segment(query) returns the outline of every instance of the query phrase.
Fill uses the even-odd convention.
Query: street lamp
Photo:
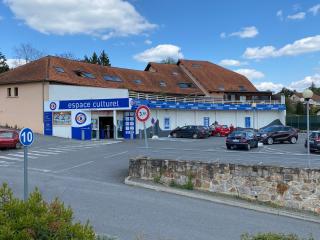
[[[310,155],[310,144],[309,133],[310,129],[308,128],[310,128],[309,123],[309,117],[310,105],[309,107],[310,102],[309,102],[313,95],[313,92],[309,89],[307,89],[303,91],[303,95],[302,93],[304,99],[307,103],[307,154]],[[310,168],[310,164],[309,162],[309,166]]]
[[[253,110],[253,129],[255,129],[255,112],[257,104],[254,102],[251,104],[251,106]]]

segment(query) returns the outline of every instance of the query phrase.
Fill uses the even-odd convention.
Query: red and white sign
[[[136,117],[138,121],[142,122],[146,122],[150,117],[150,111],[149,107],[148,107],[144,105],[140,106],[136,109]]]

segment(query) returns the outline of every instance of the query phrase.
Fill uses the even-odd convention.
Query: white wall
[[[68,138],[72,138],[71,133],[72,132],[71,129],[71,125],[61,126],[57,125],[53,125],[53,130],[52,135],[58,137]]]
[[[164,119],[169,116],[170,120],[170,130],[171,130],[179,126],[190,125],[204,125],[204,117],[209,117],[209,123],[210,125],[216,121],[220,124],[224,124],[229,126],[232,124],[236,127],[245,127],[245,118],[250,116],[251,120],[251,127],[260,128],[265,126],[271,122],[276,119],[280,119],[282,121],[285,116],[285,112],[273,111],[256,111],[254,114],[253,111],[205,111],[183,110],[174,110],[152,109],[150,119],[146,123],[147,128],[151,126],[151,119],[152,117],[158,120],[160,128],[164,131]],[[139,133],[139,129],[143,130],[143,124],[138,122],[137,121],[136,133]],[[255,124],[253,124],[253,120],[255,120]],[[282,123],[285,124],[285,122]]]
[[[49,99],[52,100],[69,100],[92,99],[100,99],[123,98],[128,98],[129,94],[127,89],[119,89],[107,88],[89,87],[79,86],[59,85],[49,85]]]

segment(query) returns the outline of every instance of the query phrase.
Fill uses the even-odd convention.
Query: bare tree
[[[65,53],[55,54],[55,56],[68,59],[73,60],[80,60],[71,52],[63,52]]]
[[[35,48],[29,43],[21,43],[19,46],[14,48],[14,51],[17,59],[19,60],[23,60],[27,63],[38,59],[44,56],[45,55],[44,52],[41,51]]]

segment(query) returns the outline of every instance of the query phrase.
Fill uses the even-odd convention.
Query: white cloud
[[[320,35],[316,35],[316,36],[309,37],[298,40],[279,49],[277,49],[273,46],[267,46],[251,48],[247,48],[244,53],[243,55],[245,58],[252,59],[260,59],[272,57],[290,56],[294,55],[298,55],[311,52],[315,52],[320,51]]]
[[[311,12],[315,17],[319,12],[320,14],[320,4],[318,4],[312,7],[307,11]]]
[[[68,0],[58,1],[48,0],[44,1],[34,0],[4,0],[4,3],[8,5],[11,10],[15,15],[17,19],[21,20],[30,27],[42,33],[63,35],[68,34],[85,34],[106,39],[117,36],[137,35],[149,30],[154,29],[156,25],[150,23],[142,16],[137,12],[133,5],[128,2],[121,0]]]
[[[282,10],[278,10],[276,14],[277,18],[278,16],[281,21],[283,20],[283,11]]]
[[[225,66],[238,66],[245,65],[248,63],[246,62],[242,62],[237,60],[231,59],[224,59],[220,61],[219,64]]]
[[[320,87],[320,74],[315,74],[312,76],[307,76],[303,79],[298,81],[292,82],[289,86],[290,89],[293,89],[298,91],[302,91],[307,88],[311,86],[312,82],[313,83],[318,87]]]
[[[262,83],[258,83],[254,84],[257,89],[261,91],[268,91],[277,92],[281,91],[281,90],[284,86],[284,85],[276,83],[270,82],[260,82]]]
[[[152,41],[150,39],[146,39],[144,42],[145,44],[150,45],[152,44]]]
[[[305,12],[300,12],[292,15],[288,15],[287,18],[291,20],[301,20],[305,18],[306,14]]]
[[[258,35],[258,30],[255,26],[251,26],[249,27],[245,27],[240,30],[241,31],[231,33],[231,34],[228,35],[230,36],[237,36],[241,38],[252,38]]]
[[[26,61],[21,59],[7,59],[7,61],[6,61],[9,67],[11,68],[15,68],[22,65],[26,64]]]
[[[183,58],[183,55],[181,51],[181,48],[177,46],[169,44],[163,44],[157,46],[153,48],[148,49],[141,53],[135,55],[134,58],[135,59],[142,62],[159,62],[168,58],[178,59]]]
[[[220,33],[220,38],[226,38],[226,36],[227,36],[225,32],[221,32],[223,33]]]
[[[250,80],[263,78],[265,76],[264,73],[261,72],[254,69],[239,69],[234,71],[236,72],[247,77]]]

